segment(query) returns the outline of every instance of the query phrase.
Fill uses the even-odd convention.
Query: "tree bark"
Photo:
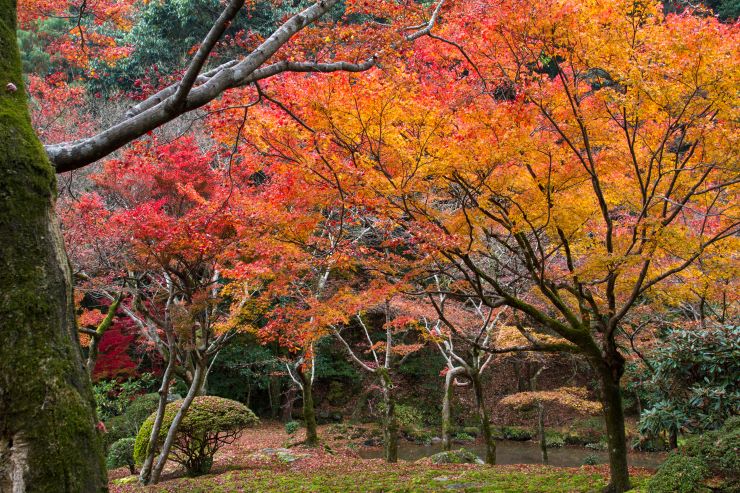
[[[548,457],[546,437],[545,426],[545,412],[544,405],[540,402],[538,405],[538,430],[540,445],[541,452],[543,463],[548,464]]]
[[[311,380],[311,376],[306,374],[302,369],[298,368],[297,371],[300,381],[301,379],[303,410],[303,414],[306,430],[306,439],[304,443],[309,446],[316,446],[318,443],[317,426],[315,408],[313,398],[313,383]]]
[[[156,447],[167,403],[167,397],[169,393],[170,382],[174,372],[176,357],[170,352],[168,358],[168,363],[163,375],[159,391],[159,399],[157,411],[148,443],[146,457],[142,465],[139,476],[139,482],[144,485],[148,484],[151,478],[152,469],[154,458],[156,454]],[[168,337],[168,342],[173,343],[172,337]]]
[[[452,431],[451,402],[453,395],[453,386],[455,378],[465,372],[464,369],[459,367],[448,370],[445,376],[445,387],[442,408],[442,436],[443,450],[450,451],[452,447],[451,435]]]
[[[105,334],[112,324],[123,296],[123,292],[121,292],[108,308],[108,311],[105,317],[97,327],[95,331],[95,335],[91,335],[88,351],[88,356],[86,366],[90,377],[92,377],[99,353],[99,344]]]
[[[90,382],[79,345],[73,304],[71,272],[54,210],[56,195],[56,181],[45,152],[31,126],[21,71],[20,57],[16,42],[16,0],[0,0],[0,418],[0,492],[107,492],[107,479]],[[16,90],[6,88],[12,82]]]
[[[485,456],[484,460],[486,464],[495,465],[496,461],[496,445],[492,435],[489,421],[485,405],[481,382],[480,375],[473,372],[470,376],[473,386],[475,395],[481,430],[481,434],[483,438],[486,450]]]
[[[153,468],[149,484],[157,484],[164,467],[166,463],[172,446],[181,422],[188,410],[192,402],[200,390],[202,385],[206,370],[207,361],[203,359],[196,362],[195,374],[187,395],[169,427],[168,433],[164,441],[155,467]]]
[[[382,393],[383,394],[384,410],[383,430],[384,434],[384,453],[386,462],[395,464],[398,460],[398,423],[395,411],[395,400],[392,391],[392,386],[388,373],[381,370],[380,376]]]
[[[627,461],[627,448],[624,424],[624,416],[621,391],[619,383],[623,370],[623,360],[617,356],[613,359],[617,361],[611,365],[604,361],[597,367],[601,389],[601,399],[608,437],[610,472],[610,483],[605,491],[612,493],[621,493],[630,489],[629,475]]]

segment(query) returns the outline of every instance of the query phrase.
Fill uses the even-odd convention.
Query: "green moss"
[[[538,470],[530,467],[523,471],[500,468],[482,467],[460,469],[453,466],[439,467],[417,464],[378,467],[359,464],[350,471],[337,469],[313,470],[310,475],[303,471],[286,471],[256,470],[231,471],[223,474],[193,479],[179,479],[162,485],[168,491],[186,491],[190,493],[229,493],[239,491],[253,491],[263,493],[328,493],[361,492],[406,493],[438,493],[454,491],[486,493],[560,493],[565,491],[573,493],[599,491],[607,485],[602,475],[576,472],[572,470],[543,468]],[[144,491],[135,485],[124,485],[118,490],[124,493]],[[645,477],[636,475],[632,480],[638,488],[645,482]]]
[[[4,392],[0,405],[2,443],[23,442],[28,444],[27,471],[23,478],[30,491],[69,492],[97,492],[106,488],[106,476],[99,434],[95,429],[96,420],[89,380],[85,371],[77,338],[72,302],[71,277],[59,230],[54,218],[55,176],[44,151],[31,126],[16,42],[15,0],[0,0],[0,177],[0,329],[0,387]],[[13,93],[5,88],[11,82],[19,89]],[[1,487],[8,478],[0,478]]]

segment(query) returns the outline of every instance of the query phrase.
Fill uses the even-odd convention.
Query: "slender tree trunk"
[[[206,370],[207,363],[204,358],[196,362],[195,373],[193,377],[193,382],[190,387],[187,395],[169,427],[168,433],[164,441],[156,464],[153,468],[149,484],[157,484],[168,458],[173,443],[181,422],[188,410],[192,402],[197,395],[202,385]]]
[[[623,359],[613,358],[618,362],[609,367],[606,362],[601,361],[598,368],[601,390],[601,398],[608,437],[610,472],[610,483],[606,491],[613,493],[621,493],[630,489],[629,475],[627,461],[627,448],[624,424],[624,416],[621,391],[619,383],[623,367]]]
[[[490,424],[485,406],[485,404],[480,377],[476,372],[470,375],[474,390],[481,429],[481,434],[483,438],[486,450],[485,456],[484,460],[486,464],[495,465],[496,461],[496,445],[491,432]]]
[[[450,451],[452,447],[451,435],[452,431],[451,404],[453,393],[453,386],[455,378],[465,372],[464,369],[459,367],[448,370],[445,376],[445,385],[442,408],[442,436],[443,450]]]
[[[122,300],[123,292],[120,293],[108,308],[108,311],[105,317],[97,327],[95,331],[95,335],[91,336],[88,352],[88,356],[86,365],[89,375],[92,377],[99,352],[99,344],[105,334],[112,324],[119,306]]]
[[[546,437],[545,426],[545,410],[544,405],[540,402],[538,405],[538,430],[540,445],[541,452],[543,463],[548,464],[548,457]]]
[[[30,124],[16,38],[16,0],[0,0],[0,492],[101,492],[107,490],[107,479],[90,382],[79,345],[73,303],[71,273],[54,210],[56,191],[55,174]]]
[[[306,437],[305,444],[311,446],[316,446],[318,443],[316,416],[313,398],[313,383],[311,380],[311,376],[306,374],[302,369],[298,368],[297,371],[299,377],[301,381],[302,389],[303,414],[306,430]]]
[[[678,431],[674,429],[671,429],[669,435],[669,446],[671,450],[674,450],[678,448]]]
[[[380,378],[384,404],[384,418],[383,422],[384,440],[384,450],[386,462],[395,464],[398,460],[398,423],[395,411],[395,400],[392,391],[392,386],[389,375],[381,370]]]
[[[293,410],[297,392],[296,386],[290,386],[287,391],[285,395],[285,400],[281,408],[281,414],[280,419],[283,423],[287,423],[293,419]]]
[[[139,482],[144,485],[148,484],[151,478],[152,469],[154,458],[156,454],[156,447],[167,403],[167,399],[169,392],[170,384],[175,368],[175,356],[170,352],[168,358],[168,364],[162,377],[162,381],[159,390],[159,399],[156,417],[155,418],[147,447],[146,457],[140,471],[139,478]],[[172,342],[172,338],[168,339]]]
[[[270,406],[271,410],[271,418],[274,419],[278,417],[280,410],[280,400],[281,388],[280,377],[270,376],[268,382],[268,389]]]

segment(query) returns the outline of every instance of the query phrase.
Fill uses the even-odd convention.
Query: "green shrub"
[[[699,458],[674,453],[670,455],[666,461],[662,464],[655,475],[648,481],[647,488],[648,493],[699,493],[707,490],[702,485],[703,480],[707,478],[709,474],[709,470],[705,463]]]
[[[608,449],[608,442],[604,439],[603,439],[598,442],[590,443],[585,444],[585,448],[587,448],[593,450],[603,451]]]
[[[502,427],[502,435],[504,439],[518,441],[526,441],[532,439],[533,435],[531,430],[525,428],[517,427]]]
[[[286,423],[285,424],[285,430],[287,434],[292,435],[301,427],[300,423],[296,421],[290,421]]]
[[[565,444],[565,440],[564,436],[560,433],[556,432],[546,432],[546,440],[548,448],[562,448]]]
[[[131,437],[123,438],[112,444],[108,452],[106,460],[106,465],[108,469],[115,469],[121,467],[128,467],[131,474],[136,474],[135,463],[133,455],[134,452],[135,438]]]
[[[397,404],[395,408],[397,420],[401,428],[418,428],[423,427],[424,420],[421,412],[415,407],[403,404]]]
[[[106,422],[106,432],[104,440],[106,449],[119,440],[128,437],[135,437],[142,424],[152,412],[157,409],[159,397],[157,393],[142,395],[133,400],[125,410],[123,414],[109,418]]]
[[[475,437],[464,432],[461,432],[454,435],[454,439],[462,441],[474,441]]]
[[[463,427],[462,432],[473,436],[473,437],[477,437],[480,433],[479,427],[475,426],[465,426],[467,427]]]
[[[258,419],[251,410],[239,402],[212,396],[200,396],[195,398],[181,422],[172,447],[170,458],[185,467],[189,475],[198,475],[207,473],[210,469],[214,455],[221,446],[232,442],[239,437],[243,429],[257,423]],[[146,456],[146,451],[156,412],[147,418],[138,432],[134,449],[134,459],[137,464],[141,464]],[[157,443],[157,451],[167,435],[169,427],[183,402],[179,400],[167,405]]]
[[[582,465],[596,465],[600,463],[599,457],[593,454],[589,454],[584,457],[582,461]]]
[[[740,469],[740,425],[740,416],[729,418],[720,429],[709,432],[687,439],[681,451],[686,456],[703,458],[710,469],[718,474],[728,477],[735,476]]]
[[[136,397],[146,392],[155,384],[155,380],[152,374],[144,373],[137,379],[130,379],[124,382],[119,382],[115,380],[100,381],[93,386],[93,394],[95,399],[98,417],[102,420],[106,421],[115,416],[122,415]]]

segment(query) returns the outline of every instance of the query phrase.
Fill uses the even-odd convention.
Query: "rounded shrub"
[[[292,435],[301,427],[300,423],[296,421],[290,421],[286,423],[285,424],[285,430],[287,434]]]
[[[648,493],[699,493],[707,490],[702,486],[702,482],[709,476],[709,470],[703,460],[697,457],[691,457],[679,454],[671,454],[660,467],[655,475],[648,480],[647,489]]]
[[[240,436],[245,428],[255,425],[259,421],[252,411],[239,402],[214,396],[199,396],[194,399],[182,420],[174,441],[169,458],[185,467],[188,474],[194,476],[209,472],[216,452],[224,445],[231,443]],[[147,447],[156,415],[156,410],[143,423],[137,435],[134,450],[134,459],[137,464],[142,464],[146,456]],[[182,399],[167,405],[157,441],[157,453],[167,435],[169,427],[182,404]]]
[[[589,454],[584,457],[581,463],[583,465],[595,465],[599,464],[600,460],[599,457],[593,454]]]
[[[135,474],[135,463],[133,455],[134,453],[135,438],[131,437],[123,438],[113,443],[108,452],[106,460],[106,465],[108,469],[114,469],[122,467],[128,467],[131,474]]]

